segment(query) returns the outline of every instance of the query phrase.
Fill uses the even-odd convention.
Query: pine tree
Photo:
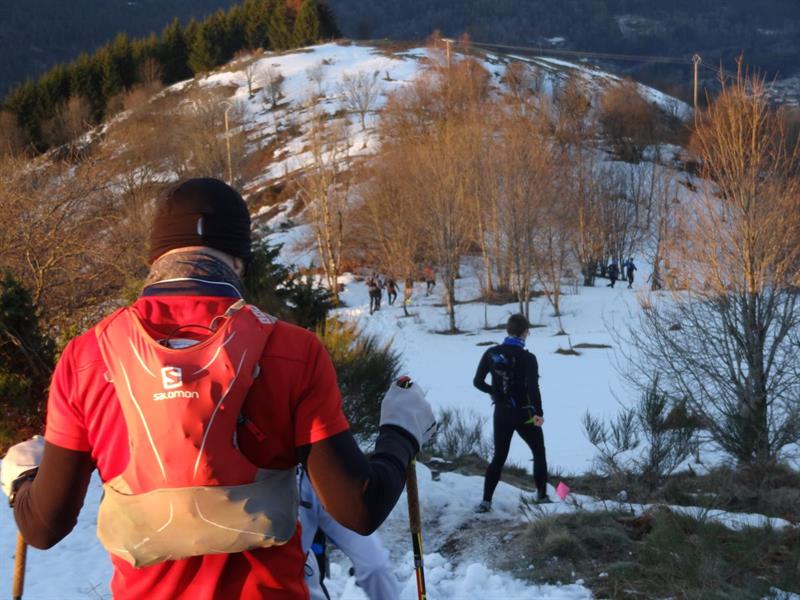
[[[134,60],[132,43],[126,34],[121,33],[116,36],[109,49],[115,70],[121,82],[123,89],[128,89],[133,86],[136,80],[136,65]]]
[[[105,97],[103,93],[103,72],[99,60],[94,56],[83,53],[69,68],[71,79],[71,85],[72,93],[82,95],[89,103],[92,110],[92,117],[96,122],[101,119],[105,110]]]
[[[334,14],[326,0],[317,0],[317,7],[320,23],[320,33],[322,39],[331,39],[341,37],[341,34],[337,26]]]
[[[38,146],[41,141],[41,120],[38,109],[39,103],[39,93],[38,86],[30,79],[16,86],[9,94],[5,101],[6,108],[15,115],[18,124],[28,142]]]
[[[295,20],[293,36],[294,40],[294,45],[300,47],[311,45],[317,42],[320,37],[320,21],[316,0],[303,0]]]
[[[191,45],[188,63],[194,74],[209,72],[219,64],[219,48],[214,46],[212,29],[214,25],[206,21],[199,25],[197,32]]]
[[[286,5],[285,0],[277,0],[274,5],[272,12],[269,19],[268,30],[268,37],[270,41],[271,48],[278,51],[288,49],[292,47],[292,30],[289,13]]]
[[[41,331],[36,311],[32,307],[32,300],[28,291],[10,274],[6,274],[4,279],[0,282],[0,397],[6,406],[13,406],[33,413],[43,401],[53,362],[53,344]]]
[[[62,65],[57,65],[41,76],[37,83],[38,91],[39,118],[43,120],[53,117],[56,113],[59,107],[70,97],[71,91],[71,86],[70,75],[66,67]]]
[[[254,50],[260,48],[266,49],[269,47],[267,34],[268,30],[272,4],[269,0],[247,0],[244,6],[245,25],[244,23],[245,44],[248,49]]]
[[[124,88],[123,81],[115,60],[114,59],[110,48],[107,46],[102,48],[97,54],[97,60],[101,70],[102,78],[103,114],[105,111],[105,107],[109,99],[113,98],[122,92]]]
[[[332,307],[330,292],[311,277],[303,278],[295,271],[283,265],[280,260],[281,245],[272,246],[266,241],[255,242],[252,251],[252,258],[245,281],[248,299],[263,310],[280,318],[309,329],[314,329],[323,324]]]
[[[159,51],[161,42],[155,33],[151,33],[147,38],[132,40],[132,46],[133,62],[136,67],[138,76],[138,70],[145,61],[149,59],[159,60]]]
[[[158,56],[162,67],[164,83],[169,84],[192,77],[192,71],[188,64],[189,58],[189,47],[185,32],[177,18],[163,30],[158,51]]]
[[[184,31],[185,35],[185,39],[188,47],[190,49],[197,35],[200,28],[200,23],[194,19],[191,19],[187,25]]]
[[[230,60],[236,51],[244,45],[243,28],[238,27],[239,15],[238,11],[229,14],[219,10],[200,23],[190,48],[189,65],[195,73],[208,72]]]
[[[222,58],[223,62],[227,62],[232,57],[240,50],[246,47],[245,26],[245,11],[243,5],[235,5],[228,10],[224,17],[224,38],[223,47],[224,49]]]

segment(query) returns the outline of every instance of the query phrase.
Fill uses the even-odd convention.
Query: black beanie
[[[159,197],[151,230],[149,259],[150,263],[166,252],[178,248],[196,246],[206,246],[246,260],[250,258],[251,248],[250,217],[247,205],[239,193],[222,181],[212,178],[200,178],[181,181],[167,188]]]

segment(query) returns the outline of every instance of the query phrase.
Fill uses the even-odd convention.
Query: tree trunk
[[[595,283],[595,277],[596,267],[593,262],[590,262],[582,264],[583,284],[584,287],[594,287]]]
[[[448,274],[446,281],[446,291],[445,295],[449,321],[449,331],[453,333],[457,332],[455,313],[455,279],[452,275]]]

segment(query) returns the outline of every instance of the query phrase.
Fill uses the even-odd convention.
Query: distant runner
[[[432,267],[426,267],[423,272],[426,284],[426,296],[429,296],[433,290],[436,284],[436,274]]]
[[[628,282],[628,289],[632,289],[634,281],[634,271],[638,270],[634,263],[632,258],[630,258],[622,264],[626,272],[626,278]]]
[[[606,287],[614,288],[615,284],[619,277],[620,271],[618,266],[616,260],[611,262],[609,266],[607,271],[610,282]]]
[[[404,294],[403,307],[405,316],[410,316],[408,310],[408,306],[410,306],[413,294],[414,288],[414,283],[413,278],[409,277],[405,280],[404,289]]]
[[[489,348],[483,355],[474,378],[474,387],[490,395],[494,406],[494,455],[485,475],[483,501],[477,506],[477,513],[491,511],[493,494],[498,483],[509,452],[512,437],[515,430],[529,447],[534,458],[534,479],[537,489],[537,500],[542,503],[551,502],[546,492],[547,476],[547,465],[542,426],[544,422],[539,383],[538,363],[534,355],[525,349],[525,341],[528,337],[530,325],[523,314],[515,314],[510,317],[506,327],[508,335],[502,344]],[[492,377],[491,386],[484,381],[489,373]]]
[[[394,278],[390,277],[386,282],[387,298],[389,305],[392,306],[397,298],[397,284]]]

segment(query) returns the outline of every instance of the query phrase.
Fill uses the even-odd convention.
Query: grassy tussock
[[[718,523],[677,515],[665,508],[636,518],[619,513],[577,513],[539,519],[529,525],[516,539],[522,557],[510,566],[521,576],[540,581],[553,582],[583,579],[598,598],[628,599],[641,598],[669,598],[706,600],[761,599],[768,595],[772,588],[795,592],[800,591],[800,534],[794,529],[781,530],[759,527],[733,531]]]

